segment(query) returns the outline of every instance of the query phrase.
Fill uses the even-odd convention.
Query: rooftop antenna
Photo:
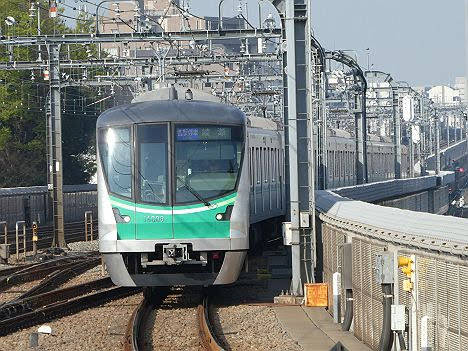
[[[172,84],[169,88],[169,100],[177,100],[178,98],[178,94],[176,89]]]
[[[188,100],[193,100],[193,93],[191,89],[187,89],[185,93],[185,99]]]

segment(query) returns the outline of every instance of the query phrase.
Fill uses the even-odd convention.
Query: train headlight
[[[123,218],[123,219],[125,223],[129,223],[131,219],[130,216],[126,215],[121,217]]]
[[[223,219],[223,214],[222,213],[218,213],[217,215],[216,213],[215,219],[219,221]]]

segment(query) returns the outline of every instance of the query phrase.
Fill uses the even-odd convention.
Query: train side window
[[[274,183],[275,175],[275,163],[274,150],[272,147],[270,150],[270,156],[271,168],[271,172],[270,179],[272,183]]]
[[[276,149],[276,155],[275,155],[277,163],[277,177],[279,183],[280,178],[281,166],[280,162],[280,158],[279,149]]]
[[[257,184],[261,184],[262,175],[261,168],[261,148],[257,148],[257,161],[256,159],[257,167],[257,176],[256,181],[257,179]]]
[[[259,164],[259,150],[257,146],[255,149],[255,180],[256,184],[259,184],[260,175]]]
[[[340,156],[340,161],[341,165],[340,163],[341,168],[340,177],[344,178],[345,174],[345,172],[344,157],[345,151],[341,151]]]
[[[333,151],[334,157],[333,155],[334,169],[334,174],[337,179],[338,176],[339,163],[338,159],[339,155],[339,151]]]
[[[260,178],[264,181],[266,178],[266,148],[261,147],[262,159],[262,178]]]
[[[347,164],[347,153],[348,153],[347,151],[343,151],[343,169],[344,177],[346,177],[348,173]]]
[[[340,175],[340,152],[338,151],[334,151],[335,157],[333,157],[335,164],[335,177],[337,177],[337,179]]]
[[[250,187],[254,186],[253,185],[253,148],[249,148],[249,165]]]

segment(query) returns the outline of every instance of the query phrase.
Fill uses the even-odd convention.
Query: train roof
[[[233,106],[225,104],[206,101],[174,99],[175,100],[157,100],[140,102],[114,107],[102,113],[97,120],[97,126],[98,128],[116,125],[126,125],[149,122],[165,122],[170,121],[191,123],[190,122],[198,123],[202,122],[220,124],[244,125],[246,120],[245,114],[237,108]]]
[[[171,94],[175,91],[179,99],[183,100],[189,90],[192,96],[192,100],[201,101],[208,101],[220,103],[222,102],[220,98],[216,96],[201,90],[188,88],[176,84],[169,86],[161,86],[156,89],[142,93],[135,97],[132,101],[132,103],[142,102],[146,101],[167,100],[171,100]]]
[[[247,126],[251,128],[257,128],[276,131],[280,129],[279,128],[278,124],[274,121],[273,120],[262,117],[249,116],[247,122]]]

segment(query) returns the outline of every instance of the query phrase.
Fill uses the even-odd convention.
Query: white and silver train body
[[[97,121],[98,159],[99,246],[114,284],[122,286],[213,285],[234,283],[242,269],[249,245],[249,227],[252,221],[261,222],[284,214],[283,133],[270,123],[262,127],[247,121],[243,113],[235,107],[201,100],[184,100],[173,97],[179,95],[166,90],[166,98],[132,104],[105,111]]]

